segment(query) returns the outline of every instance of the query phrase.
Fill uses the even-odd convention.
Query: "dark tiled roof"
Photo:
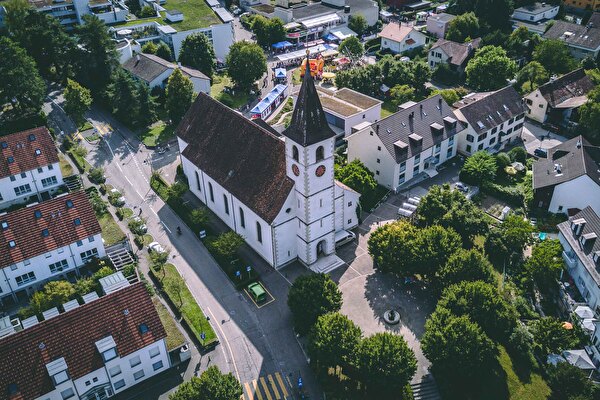
[[[593,146],[582,136],[578,136],[552,148],[553,149],[549,149],[547,158],[541,158],[533,164],[533,188],[538,189],[544,187],[553,186],[579,177],[586,174],[597,184],[600,185],[600,149]],[[554,167],[557,163],[559,165],[558,170]]]
[[[600,28],[600,12],[594,12],[588,21],[588,24],[593,24],[596,28]]]
[[[459,43],[443,39],[440,39],[432,46],[430,50],[440,48],[449,58],[448,62],[453,65],[459,66],[463,65],[479,46],[482,38],[477,38],[467,43]]]
[[[272,134],[278,137],[282,134],[266,122],[261,118],[257,118],[252,120],[252,122],[253,122],[266,130]]]
[[[306,70],[294,109],[289,127],[283,133],[283,135],[304,147],[311,145],[336,136],[328,124],[312,77],[310,71],[310,63],[306,62]]]
[[[54,386],[48,375],[45,364],[64,356],[71,379],[77,379],[104,366],[103,361],[94,342],[111,335],[116,343],[119,356],[123,357],[166,337],[166,333],[152,302],[143,284],[138,283],[100,298],[89,303],[11,335],[0,339],[0,400],[8,400],[7,387],[11,384],[16,384],[24,400],[33,400],[53,390]],[[140,335],[139,328],[140,324],[146,324],[150,330],[144,335]],[[39,348],[42,343],[45,347],[44,352]],[[130,311],[125,315],[124,310]]]
[[[567,100],[577,97],[584,96],[595,87],[590,78],[585,73],[584,69],[577,69],[539,87],[540,92],[552,108],[562,103]]]
[[[142,53],[133,57],[123,64],[123,68],[124,68],[134,75],[149,83],[167,70],[179,68],[185,76],[197,78],[209,79],[206,75],[199,71],[192,68],[177,65],[152,54],[146,54]],[[139,61],[137,58],[139,55]]]
[[[52,138],[46,127],[36,128],[0,137],[0,179],[58,162],[58,153]],[[36,150],[40,150],[40,155],[36,154]]]
[[[337,11],[322,3],[313,3],[306,6],[295,8],[292,10],[293,19],[297,21],[302,20],[309,19],[328,14],[334,13]]]
[[[285,143],[263,128],[205,94],[200,93],[178,126],[176,132],[179,137],[190,145],[181,154],[189,160],[255,212],[268,223],[272,222],[281,209],[294,184],[286,174]]]
[[[567,22],[566,21],[556,20],[554,23],[542,36],[546,39],[559,39],[565,42],[569,45],[573,45],[592,50],[597,50],[600,46],[600,26],[594,25],[589,25],[585,26]]]
[[[464,127],[455,117],[450,106],[449,107],[439,94],[397,112],[371,125],[370,129],[374,130],[388,151],[395,159],[397,163],[401,162],[425,150],[462,131]],[[443,132],[439,134],[434,134],[431,124],[437,124],[443,126]],[[455,130],[443,119],[448,117],[456,121],[456,128]],[[410,138],[418,139],[415,134],[423,138],[419,141]],[[411,113],[414,117],[410,118]]]
[[[0,216],[0,223],[5,222],[9,224],[7,229],[0,228],[0,268],[55,250],[97,234],[101,233],[101,228],[86,194],[82,191],[68,194],[8,213]],[[8,247],[10,241],[14,241],[16,246],[12,248]],[[48,235],[43,237],[42,230],[48,229]],[[71,209],[67,205],[67,201],[73,202]],[[79,219],[80,224],[76,226],[74,220]],[[38,210],[40,214],[36,216]]]
[[[459,110],[464,116],[476,132],[480,132],[486,131],[495,127],[510,119],[525,113],[526,109],[518,92],[511,86],[507,86],[480,99],[474,102],[461,107]]]

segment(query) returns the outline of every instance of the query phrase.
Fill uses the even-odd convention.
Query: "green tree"
[[[249,90],[255,82],[262,77],[267,70],[266,58],[261,48],[256,44],[245,41],[241,41],[233,44],[230,49],[225,62],[228,66],[228,74],[237,86],[245,90]]]
[[[180,69],[176,68],[169,78],[166,89],[166,102],[165,106],[168,112],[170,118],[173,124],[177,124],[183,117],[191,105],[193,100],[193,84],[190,79],[183,75]]]
[[[576,68],[577,65],[568,48],[563,41],[556,39],[548,39],[540,42],[535,48],[533,52],[533,60],[539,62],[548,72],[552,73],[561,74],[569,72]]]
[[[30,115],[39,112],[43,103],[46,88],[44,83],[38,72],[34,60],[26,54],[26,52],[10,39],[6,37],[0,37],[0,54],[2,54],[2,62],[0,65],[0,103],[3,104],[11,103],[14,110],[15,117],[21,117],[24,115]]]
[[[31,10],[31,7],[27,0],[8,0],[3,5],[5,9],[5,25],[9,33],[17,40],[23,36],[28,27],[25,21]]]
[[[270,45],[286,40],[286,31],[284,22],[280,18],[276,17],[274,18],[269,18],[268,30],[269,38]]]
[[[190,381],[182,383],[173,394],[169,394],[169,400],[239,400],[243,393],[242,387],[238,380],[230,373],[226,374],[221,373],[217,366],[210,366],[207,370],[202,373],[200,377],[192,377]]]
[[[76,281],[74,285],[75,292],[78,296],[82,296],[89,293],[93,291],[97,291],[99,288],[97,283],[92,278],[88,277],[86,278],[81,278]]]
[[[437,225],[433,225],[420,230],[417,234],[412,244],[413,248],[415,265],[414,264],[415,273],[422,275],[429,279],[433,278],[440,268],[444,265],[451,255],[461,248],[462,242],[460,237],[453,229],[444,227]]]
[[[409,85],[403,84],[405,85],[396,85],[390,89],[390,97],[392,101],[395,105],[399,105],[414,100],[415,96],[415,89]]]
[[[171,61],[173,60],[173,56],[171,50],[171,49],[167,44],[162,41],[161,40],[157,47],[157,49],[155,55],[167,61]]]
[[[377,185],[373,172],[366,168],[360,160],[357,159],[345,165],[340,167],[336,165],[335,168],[335,175],[336,179],[363,195],[367,195],[371,193],[376,189]]]
[[[468,84],[479,90],[495,90],[506,86],[508,80],[513,78],[516,71],[516,63],[507,56],[506,52],[503,48],[496,46],[484,46],[476,51],[475,56],[469,61],[465,70]]]
[[[418,61],[411,64],[412,67],[413,85],[418,93],[425,93],[426,89],[425,85],[431,78],[432,72],[428,64],[424,62]]]
[[[88,177],[92,183],[99,184],[104,183],[105,179],[104,170],[101,166],[96,168],[92,168],[89,170]]]
[[[509,54],[514,57],[519,57],[523,56],[530,60],[534,45],[540,41],[540,35],[531,33],[526,26],[521,26],[514,30],[509,36],[506,42],[506,48]]]
[[[480,185],[484,183],[493,181],[496,175],[497,168],[496,161],[493,155],[490,154],[486,151],[478,151],[467,158],[460,173],[460,179],[468,183]]]
[[[513,12],[513,5],[512,0],[478,0],[475,2],[474,10],[482,25],[487,26],[489,30],[499,30],[510,29],[510,19]]]
[[[574,335],[573,330],[565,329],[562,321],[554,317],[544,317],[532,322],[531,325],[530,330],[533,335],[536,349],[545,357],[548,354],[556,354],[579,345],[579,339]]]
[[[136,89],[136,96],[139,104],[138,113],[135,119],[135,125],[143,127],[147,126],[157,121],[157,105],[155,100],[152,96],[149,86],[142,82],[137,82]]]
[[[362,333],[361,329],[351,320],[346,316],[337,312],[333,312],[319,316],[310,334],[308,348],[308,353],[312,363],[320,369],[334,368],[339,366],[344,368],[354,364],[356,350],[361,341]]]
[[[269,20],[265,17],[261,15],[256,15],[252,20],[251,27],[252,31],[256,37],[256,41],[260,46],[265,47],[271,45],[269,35],[268,24],[269,26]]]
[[[193,210],[192,210],[190,214],[190,217],[193,224],[201,226],[205,226],[208,224],[209,220],[209,214],[206,208],[197,208]]]
[[[128,8],[130,13],[140,17],[141,13],[141,8],[139,0],[126,0],[125,3],[126,4]]]
[[[513,148],[508,152],[508,154],[513,162],[520,162],[524,164],[526,163],[527,155],[527,153],[524,147],[523,147],[518,146]]]
[[[222,258],[228,262],[233,260],[236,256],[239,249],[244,243],[243,237],[237,233],[233,231],[229,231],[219,235],[215,240],[211,242],[210,246],[215,252],[218,256]]]
[[[112,80],[107,89],[107,96],[112,106],[112,111],[116,118],[126,124],[130,125],[133,123],[139,112],[139,99],[136,92],[136,84],[129,72],[121,68],[116,69]]]
[[[64,91],[65,105],[65,111],[75,120],[78,125],[82,123],[85,112],[90,109],[92,101],[91,93],[88,89],[82,86],[74,80],[68,79],[66,87]]]
[[[148,54],[156,54],[158,47],[154,42],[150,41],[147,41],[142,47],[142,52]],[[136,0],[132,0],[136,2],[138,1]]]
[[[469,12],[464,14],[456,16],[448,25],[448,28],[446,32],[446,39],[449,40],[461,43],[465,42],[467,38],[473,39],[478,37],[480,28],[479,21],[474,12]]]
[[[139,13],[141,18],[152,18],[157,16],[157,12],[156,11],[152,6],[146,5],[143,7],[142,7]]]
[[[436,307],[446,308],[453,314],[459,316],[465,315],[469,316],[470,320],[478,324],[489,337],[495,340],[501,341],[505,343],[517,324],[517,314],[515,308],[502,297],[495,285],[479,281],[472,282],[462,282],[451,286],[445,289]]]
[[[374,267],[381,272],[390,272],[402,275],[408,275],[414,273],[416,263],[413,250],[414,246],[414,239],[418,232],[418,228],[403,219],[395,222],[381,226],[374,231],[369,238],[368,243],[368,250],[373,259]]]
[[[459,101],[461,97],[455,89],[436,89],[431,93],[430,98],[439,94],[444,100],[447,104],[451,106],[455,103]]]
[[[498,171],[502,171],[508,166],[512,163],[512,161],[510,157],[507,153],[503,152],[499,152],[501,153],[497,153],[495,157],[498,170]]]
[[[526,276],[534,281],[540,289],[546,292],[550,289],[555,287],[560,274],[563,268],[562,247],[558,239],[552,240],[545,240],[533,246],[531,257],[526,260],[524,267],[526,272]]]
[[[491,230],[486,239],[485,244],[485,250],[492,263],[500,266],[505,265],[515,258],[520,260],[526,246],[532,243],[532,238],[533,228],[529,222],[520,216],[513,214],[509,214],[498,228]]]
[[[547,365],[548,379],[548,383],[552,391],[550,398],[552,400],[592,400],[597,398],[598,390],[585,372],[576,366],[572,365],[567,362],[562,362],[555,365]]]
[[[359,378],[366,388],[369,398],[374,398],[380,396],[384,398],[397,398],[397,396],[408,383],[415,373],[417,368],[416,357],[402,336],[393,334],[389,332],[375,334],[364,339],[357,348],[357,363]]]
[[[585,129],[584,134],[587,139],[596,144],[600,144],[600,86],[597,86],[588,93],[588,100],[579,108],[580,122]]]
[[[351,36],[344,39],[340,44],[338,48],[339,52],[355,60],[359,59],[363,56],[364,52],[364,48],[359,39],[355,36]]]
[[[517,83],[519,87],[523,87],[523,92],[529,92],[534,90],[540,85],[544,83],[548,80],[549,76],[547,71],[538,61],[532,61],[524,66],[517,74]],[[524,87],[525,83],[528,85]]]
[[[32,297],[30,302],[30,306],[35,313],[35,314],[39,314],[53,307],[57,307],[63,304],[72,298],[76,293],[73,286],[70,282],[63,280],[58,281],[50,281],[44,286],[43,290],[35,292]]]
[[[439,290],[464,281],[482,281],[493,285],[497,283],[491,263],[487,259],[482,253],[474,249],[467,250],[463,249],[459,249],[449,257],[447,262],[439,270],[436,277],[436,283]]]
[[[211,43],[205,34],[201,33],[196,33],[186,37],[182,43],[182,46],[179,55],[179,61],[184,65],[198,70],[210,78],[213,76],[216,65],[214,49]]]
[[[383,74],[379,64],[374,65],[367,65],[363,67],[357,67],[340,71],[336,73],[335,82],[337,87],[340,88],[346,87],[367,95],[376,96],[379,92],[383,77],[387,76]],[[394,85],[389,86],[393,87]]]
[[[169,199],[173,199],[180,200],[187,191],[188,191],[189,187],[184,183],[180,181],[178,181],[174,183],[169,187],[168,192]]]
[[[332,312],[337,312],[341,308],[342,302],[342,295],[336,284],[331,279],[327,274],[313,274],[298,277],[294,282],[289,290],[287,303],[291,311],[295,330],[302,335],[310,331],[317,320],[319,316]]]
[[[368,27],[368,24],[366,19],[363,15],[359,14],[354,14],[349,17],[348,24],[349,29],[353,30],[355,32],[360,36],[365,32]]]

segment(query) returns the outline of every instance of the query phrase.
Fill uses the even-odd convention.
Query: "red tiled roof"
[[[45,367],[47,362],[64,357],[68,368],[68,372],[72,379],[77,379],[103,366],[103,361],[95,345],[96,341],[111,335],[116,343],[119,356],[123,357],[166,337],[166,333],[152,302],[143,284],[137,283],[43,322],[14,334],[0,339],[0,400],[8,400],[7,386],[15,383],[25,400],[33,400],[55,389]],[[141,323],[148,325],[149,331],[142,336],[138,330]],[[40,343],[44,344],[44,351],[40,350]],[[124,310],[129,310],[126,316]]]
[[[0,268],[43,254],[97,234],[101,233],[101,228],[85,192],[80,191],[45,201],[41,203],[17,210],[0,216],[0,224],[4,222],[8,223],[8,228],[4,229],[0,226]],[[14,241],[16,245],[12,248],[8,247],[10,241]],[[68,208],[67,203],[68,199],[73,203],[73,207]],[[47,237],[42,234],[44,229],[48,229]],[[36,211],[41,213],[40,217],[36,218]],[[75,219],[79,219],[80,225],[75,224]]]
[[[0,137],[0,179],[17,174],[55,163],[59,161],[56,147],[52,138],[46,127],[36,128]],[[36,155],[36,150],[40,150],[40,154]],[[9,158],[13,159],[9,164]]]

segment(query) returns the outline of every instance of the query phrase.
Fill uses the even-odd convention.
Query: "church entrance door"
[[[326,242],[327,241],[323,240],[317,243],[317,257],[318,257],[324,254],[325,250]]]

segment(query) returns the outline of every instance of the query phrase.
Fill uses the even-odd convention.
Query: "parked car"
[[[534,155],[541,158],[547,158],[547,150],[542,148],[536,148],[534,151]]]
[[[248,292],[252,298],[257,304],[260,303],[264,302],[266,299],[266,292],[260,283],[256,282],[255,283],[251,283],[247,288]]]
[[[455,188],[460,191],[464,193],[468,193],[469,191],[469,187],[463,183],[462,182],[458,182],[455,184]]]
[[[151,253],[155,252],[156,253],[165,253],[165,251],[163,247],[157,242],[155,241],[156,242],[151,242],[148,246],[148,252]]]
[[[343,245],[352,241],[356,238],[356,236],[354,232],[342,230],[335,233],[335,247],[337,248]]]
[[[114,188],[110,190],[109,195],[109,200],[113,205],[118,207],[123,206],[126,202],[125,197],[121,195],[121,193],[116,189]]]
[[[138,234],[143,234],[147,233],[147,226],[144,222],[139,216],[136,216],[131,219],[131,221],[129,225],[133,232],[134,233],[140,235]]]

